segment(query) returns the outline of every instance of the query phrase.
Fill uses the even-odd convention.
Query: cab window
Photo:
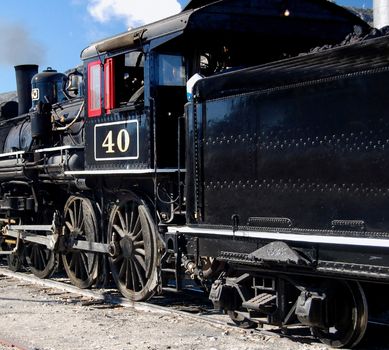
[[[186,82],[186,78],[184,61],[182,56],[174,55],[160,54],[158,57],[158,84],[165,86],[185,86]]]
[[[88,63],[88,117],[95,117],[101,115],[101,68],[100,61],[96,61]]]
[[[128,105],[143,102],[144,69],[144,54],[138,50],[106,59],[104,66],[105,66],[104,82],[105,100],[105,108],[107,113],[109,113],[111,109],[118,108]]]

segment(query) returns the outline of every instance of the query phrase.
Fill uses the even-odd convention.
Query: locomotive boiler
[[[389,135],[385,84],[388,76],[389,39],[346,10],[328,1],[192,0],[180,14],[91,44],[81,53],[82,65],[63,74],[49,68],[38,74],[36,66],[17,66],[19,109],[13,100],[0,105],[0,207],[2,253],[7,256],[10,269],[26,268],[39,277],[48,278],[56,269],[60,259],[71,282],[81,288],[88,288],[112,278],[123,295],[135,301],[144,300],[159,292],[183,289],[185,276],[190,276],[202,290],[208,291],[215,306],[229,313],[233,321],[244,328],[269,323],[285,328],[298,323],[308,326],[316,337],[332,347],[354,347],[363,337],[369,320],[386,323],[389,276],[388,160]],[[194,75],[199,79],[192,88],[188,82]]]

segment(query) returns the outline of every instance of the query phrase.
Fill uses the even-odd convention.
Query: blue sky
[[[168,15],[177,12],[180,6],[184,5],[190,0],[56,0],[52,1],[44,0],[15,0],[15,1],[2,1],[0,15],[0,93],[15,90],[14,65],[26,63],[38,63],[41,70],[49,66],[61,72],[80,63],[80,52],[91,43],[102,38],[125,31],[129,27],[135,27],[143,22],[149,23],[164,14]],[[344,0],[336,1],[342,5],[349,5],[361,7],[372,7],[372,0]],[[130,15],[128,6],[132,6]]]

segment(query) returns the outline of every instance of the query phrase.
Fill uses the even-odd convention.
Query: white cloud
[[[126,22],[127,27],[136,27],[140,25],[150,23],[175,14],[181,11],[181,6],[177,0],[99,0],[89,0],[88,11],[93,18],[100,22],[106,22],[112,19],[121,19]]]

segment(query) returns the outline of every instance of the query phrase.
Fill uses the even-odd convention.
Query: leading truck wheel
[[[340,281],[331,283],[328,289],[331,293],[328,304],[329,304],[328,312],[329,326],[327,329],[323,329],[315,327],[311,327],[312,334],[325,344],[335,348],[351,348],[357,345],[362,339],[366,330],[368,319],[368,308],[366,298],[363,290],[358,282],[351,282]]]
[[[46,247],[46,246],[34,243],[25,243],[24,254],[29,268],[32,273],[39,278],[43,279],[51,276],[55,272],[57,265],[57,258],[55,253],[51,250]]]
[[[74,239],[80,241],[99,242],[98,223],[95,207],[88,198],[77,196],[71,196],[67,201],[64,208],[64,222],[63,233],[66,238],[70,241]],[[99,255],[96,253],[72,249],[70,248],[68,251],[62,254],[62,260],[64,268],[72,284],[80,288],[89,288],[95,283],[98,276]]]
[[[7,256],[7,264],[9,269],[14,272],[18,272],[22,270],[23,266],[23,255],[22,257],[21,253],[13,253],[8,255]]]
[[[56,271],[58,264],[58,257],[56,253],[52,250],[48,248],[44,245],[37,244],[37,243],[28,242],[24,244],[24,249],[23,253],[28,267],[33,274],[39,278],[43,279],[48,278]],[[50,224],[53,216],[52,210],[48,209],[42,209],[32,223],[35,224],[41,224],[43,225]],[[47,234],[41,231],[37,231],[36,234],[44,236]]]
[[[154,224],[149,211],[144,201],[134,194],[128,193],[116,202],[111,211],[108,226],[108,237],[110,244],[110,253],[109,262],[113,278],[120,292],[126,297],[135,301],[141,301],[146,300],[153,295],[158,284],[158,260],[157,235]]]

